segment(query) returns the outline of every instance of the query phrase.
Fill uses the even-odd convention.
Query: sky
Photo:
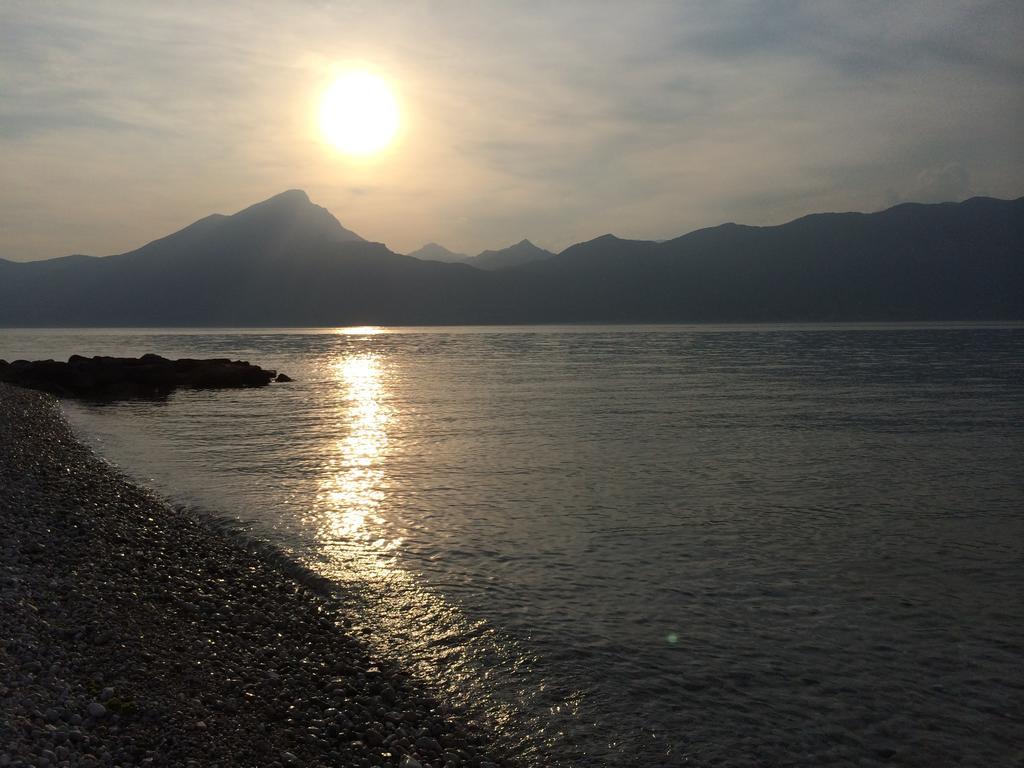
[[[468,254],[528,239],[554,251],[608,232],[627,238],[663,239],[727,221],[766,226],[818,211],[879,210],[902,201],[938,202],[982,195],[1013,199],[1024,194],[1024,1],[886,0],[607,2],[391,2],[380,0],[353,2],[59,2],[0,0],[0,259],[29,260],[79,253],[103,255],[128,251],[214,212],[232,213],[286,189],[301,188],[356,233],[405,253],[431,241]],[[368,158],[348,158],[325,143],[317,121],[320,99],[339,74],[354,68],[370,71],[391,84],[402,115],[398,138],[386,151]]]

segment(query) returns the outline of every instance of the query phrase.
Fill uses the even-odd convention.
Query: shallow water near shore
[[[954,325],[558,327],[300,330],[0,330],[0,358],[64,358],[73,353],[241,358],[288,373],[296,382],[255,390],[178,392],[162,403],[63,404],[75,429],[104,456],[173,500],[222,514],[346,589],[368,639],[458,700],[487,713],[536,765],[1014,764],[1024,742],[1024,511],[1024,326]]]

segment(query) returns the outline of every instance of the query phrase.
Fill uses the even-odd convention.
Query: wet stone
[[[455,716],[441,724],[430,713],[449,711],[396,664],[373,656],[353,626],[366,626],[295,580],[280,557],[269,556],[207,518],[170,506],[132,483],[75,439],[52,397],[0,384],[0,617],[0,767],[53,765],[154,766],[397,766],[432,768],[458,764],[437,749],[441,745],[482,758],[503,755],[493,736]]]

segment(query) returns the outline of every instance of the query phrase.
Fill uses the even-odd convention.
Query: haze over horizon
[[[626,238],[663,239],[727,221],[773,225],[819,211],[876,211],[902,201],[935,202],[981,195],[1013,199],[1024,193],[1024,144],[1021,140],[1024,6],[1002,0],[987,3],[917,2],[850,7],[837,3],[646,4],[639,9],[569,2],[554,8],[536,4],[261,3],[244,9],[205,5],[62,4],[57,12],[29,2],[6,3],[0,36],[0,175],[0,259],[31,260],[81,253],[103,255],[128,251],[215,211],[229,214],[286,189],[301,188],[361,236],[406,253],[432,241],[466,254],[529,240],[554,252],[609,231]],[[394,143],[373,157],[350,159],[326,144],[317,128],[317,105],[339,71],[354,64],[380,75],[394,91],[402,119]]]

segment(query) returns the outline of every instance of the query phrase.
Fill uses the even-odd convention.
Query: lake
[[[255,390],[179,391],[163,402],[63,403],[75,430],[104,456],[172,501],[218,515],[334,584],[365,640],[496,725],[533,766],[814,765],[1011,765],[1024,752],[1024,325],[922,325],[601,326],[302,329],[0,330],[0,358],[65,359],[72,353],[240,358],[285,372],[296,381]]]

